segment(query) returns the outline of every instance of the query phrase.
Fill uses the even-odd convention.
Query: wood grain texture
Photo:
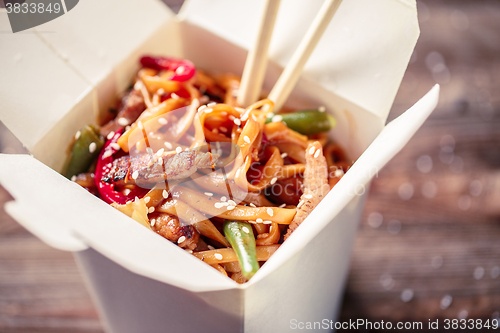
[[[467,311],[468,318],[491,318],[500,312],[500,277],[497,277],[500,264],[500,80],[500,3],[496,1],[432,1],[419,2],[419,17],[421,21],[421,36],[414,55],[397,96],[389,119],[396,117],[427,92],[436,81],[442,84],[441,100],[437,109],[406,147],[382,170],[372,184],[363,219],[356,241],[340,320],[354,319],[426,321],[433,318],[456,318]],[[93,333],[102,332],[98,317],[71,254],[52,249],[27,232],[0,210],[0,332],[24,333],[41,332],[78,332]],[[4,134],[0,143],[2,151],[15,151],[20,148]],[[407,302],[401,301],[401,294],[406,289],[413,291],[413,297]],[[452,297],[452,303],[445,309],[441,309],[441,301],[446,294]],[[10,200],[8,194],[1,188],[0,203]],[[377,220],[373,213],[381,214],[383,222],[375,228]],[[454,139],[453,150],[442,137]],[[419,171],[429,167],[429,159],[433,165],[429,172]]]

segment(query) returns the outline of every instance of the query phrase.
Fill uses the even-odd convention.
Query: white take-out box
[[[83,0],[69,12],[53,21],[21,33],[0,35],[0,118],[30,151],[33,155],[0,155],[0,182],[15,199],[4,206],[7,212],[46,243],[58,249],[72,251],[80,265],[107,331],[121,333],[135,332],[285,332],[305,322],[323,322],[336,319],[348,270],[351,250],[370,180],[406,143],[436,106],[440,89],[436,86],[407,112],[383,127],[419,34],[415,0],[344,0],[308,63],[289,103],[297,107],[317,107],[322,105],[337,118],[338,124],[331,134],[356,162],[337,185],[294,233],[248,283],[239,285],[186,252],[145,228],[57,173],[61,169],[67,145],[77,130],[96,119],[131,83],[142,54],[159,54],[188,58],[201,68],[241,74],[248,49],[255,37],[263,1],[225,0],[188,0],[177,16],[157,0]],[[270,60],[264,88],[269,90],[286,64],[323,1],[284,0],[281,5],[270,49]],[[10,30],[5,11],[0,13],[0,31]]]

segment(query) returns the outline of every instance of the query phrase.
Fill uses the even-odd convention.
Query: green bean
[[[99,131],[92,126],[88,125],[79,131],[75,137],[75,140],[72,146],[65,163],[63,175],[69,179],[73,176],[87,171],[95,159],[99,154],[104,144],[103,138],[99,135]]]
[[[243,276],[248,280],[256,273],[259,268],[259,265],[256,254],[256,244],[251,224],[247,223],[248,222],[226,220],[223,227],[224,233],[236,254],[238,258]]]
[[[311,135],[329,131],[332,128],[336,126],[336,122],[335,118],[327,113],[316,110],[301,110],[301,111],[279,114],[267,119],[266,123],[277,120],[282,121],[291,129],[304,135]]]

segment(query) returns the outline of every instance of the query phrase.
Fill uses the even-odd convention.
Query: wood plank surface
[[[500,306],[500,31],[500,2],[483,0],[453,1],[418,1],[421,36],[389,118],[394,118],[414,103],[437,82],[443,86],[438,108],[410,142],[379,174],[372,184],[361,226],[356,241],[340,320],[354,319],[423,321],[436,318],[491,318],[499,316]],[[37,332],[50,333],[66,332],[91,333],[103,332],[96,312],[71,254],[52,249],[30,234],[0,210],[0,332],[19,333]],[[19,143],[0,127],[0,151],[15,152],[21,150]],[[10,200],[8,193],[0,188],[0,204]],[[174,1],[177,8],[183,1]]]

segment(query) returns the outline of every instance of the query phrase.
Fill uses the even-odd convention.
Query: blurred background
[[[421,34],[389,117],[389,122],[410,107],[437,82],[442,87],[439,106],[405,148],[382,170],[372,184],[364,215],[356,241],[340,320],[365,319],[372,321],[420,321],[427,323],[428,319],[462,318],[485,319],[498,318],[500,309],[500,1],[486,0],[418,0],[418,6]],[[103,332],[96,312],[71,254],[50,248],[25,230],[0,209],[0,332],[78,332],[92,333]],[[18,153],[26,151],[0,122],[0,153]],[[163,0],[177,11],[183,0]],[[0,187],[0,205],[12,198]]]

